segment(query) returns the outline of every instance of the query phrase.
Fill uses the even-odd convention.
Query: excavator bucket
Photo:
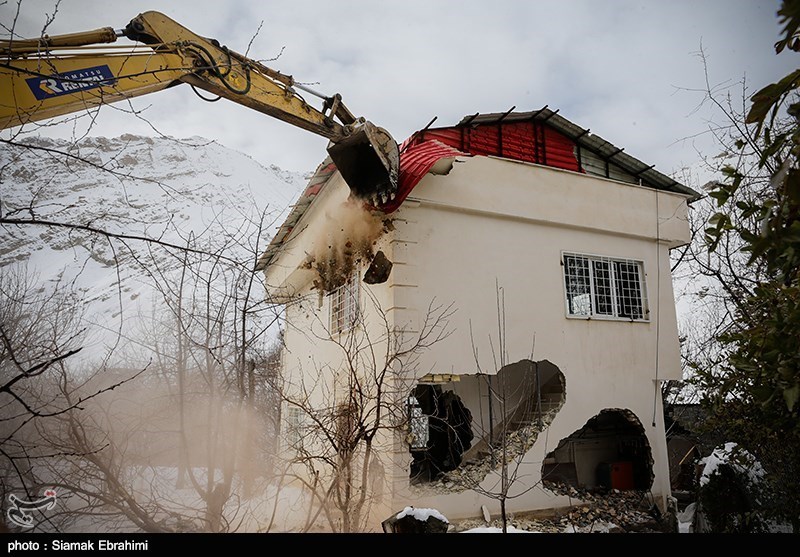
[[[343,178],[355,196],[371,203],[377,207],[393,199],[397,193],[399,176],[399,149],[397,143],[387,131],[368,122],[363,122],[348,136],[334,143],[330,143],[327,149],[330,156]]]

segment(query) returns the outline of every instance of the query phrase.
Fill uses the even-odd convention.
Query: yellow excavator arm
[[[293,78],[222,46],[218,41],[197,35],[161,13],[150,11],[138,15],[123,29],[105,28],[79,33],[0,42],[0,129],[5,129],[151,93],[182,83],[243,105],[329,139],[328,153],[354,194],[378,206],[393,198],[397,190],[399,166],[398,144],[386,130],[352,114],[343,103],[340,95],[326,96],[295,82]],[[297,90],[321,98],[322,108],[318,109],[307,103]],[[135,42],[132,46],[111,45],[121,36]]]

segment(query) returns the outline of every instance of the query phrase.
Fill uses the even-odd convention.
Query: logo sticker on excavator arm
[[[101,65],[67,72],[47,77],[38,77],[25,79],[28,85],[37,100],[42,100],[108,85],[115,83],[116,79],[107,65]]]

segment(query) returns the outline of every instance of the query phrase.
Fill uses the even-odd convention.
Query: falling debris
[[[387,281],[392,268],[393,264],[386,256],[383,251],[379,250],[375,255],[370,266],[367,270],[364,276],[363,281],[368,284],[376,284],[383,283]]]
[[[380,250],[381,258],[376,262],[375,246],[382,235],[393,228],[391,222],[382,212],[371,210],[357,200],[350,198],[333,212],[326,213],[329,223],[325,230],[325,236],[319,239],[315,252],[308,255],[301,268],[316,270],[317,278],[313,280],[313,287],[323,292],[330,292],[346,283],[357,269],[368,267],[368,274],[374,282],[366,281],[370,284],[380,283],[388,279],[392,264]]]

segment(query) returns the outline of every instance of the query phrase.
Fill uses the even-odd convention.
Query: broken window
[[[358,319],[359,307],[359,294],[360,276],[357,268],[353,273],[350,274],[346,282],[331,292],[330,297],[330,330],[331,334],[336,334],[347,331],[354,327]]]
[[[640,261],[565,253],[563,259],[567,312],[571,316],[622,318],[637,320],[646,319],[648,313],[644,293],[644,278],[643,263]]]

